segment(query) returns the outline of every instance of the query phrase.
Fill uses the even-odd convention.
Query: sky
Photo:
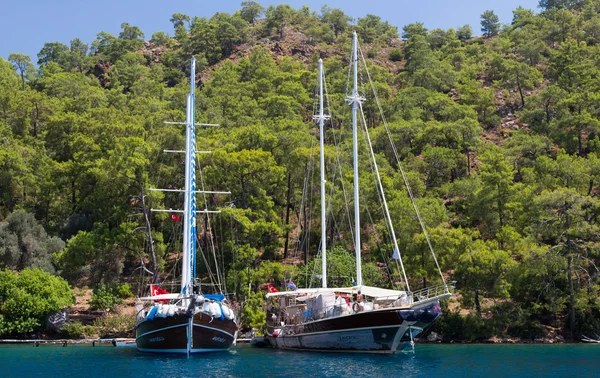
[[[122,21],[137,26],[145,33],[145,38],[149,39],[154,32],[163,31],[173,35],[173,28],[169,20],[174,13],[181,13],[194,16],[210,18],[216,12],[232,13],[240,9],[242,0],[189,0],[185,2],[162,0],[147,0],[143,1],[123,0],[84,1],[80,0],[29,0],[24,3],[17,1],[4,1],[0,8],[0,57],[7,59],[11,52],[21,53],[30,55],[33,62],[37,63],[37,54],[46,42],[60,42],[69,46],[70,39],[79,38],[89,46],[98,33],[103,31],[115,35],[119,34]],[[440,28],[445,29],[470,24],[475,35],[480,34],[480,15],[487,9],[493,10],[499,17],[501,23],[510,23],[512,19],[512,11],[519,6],[537,11],[538,0],[362,0],[254,0],[266,8],[270,5],[289,4],[295,9],[300,9],[304,5],[319,13],[325,3],[331,8],[340,8],[348,15],[356,19],[369,14],[374,14],[401,30],[404,25],[415,22],[423,22],[428,29]]]

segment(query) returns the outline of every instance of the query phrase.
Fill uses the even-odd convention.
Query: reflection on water
[[[140,353],[133,348],[115,348],[111,346],[100,346],[82,345],[63,347],[59,345],[42,345],[36,348],[31,345],[0,346],[0,363],[2,367],[2,376],[111,376],[188,377],[311,377],[316,376],[341,377],[394,377],[401,376],[420,377],[443,376],[550,376],[558,377],[598,376],[600,367],[600,345],[578,345],[416,345],[416,354],[379,355],[300,352],[254,348],[247,345],[241,345],[227,353],[195,355],[189,358],[176,355],[156,355]]]

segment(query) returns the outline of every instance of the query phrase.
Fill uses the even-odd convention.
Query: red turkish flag
[[[268,284],[268,292],[270,293],[274,293],[278,292],[278,290],[270,284]]]
[[[179,216],[175,214],[171,214],[171,218],[174,222],[178,222],[180,221],[180,217]]]
[[[150,288],[151,292],[151,296],[155,296],[163,294],[169,294],[169,292],[155,285],[152,285],[151,283]],[[163,299],[159,300],[156,300],[156,302],[161,303],[168,303],[168,299]]]

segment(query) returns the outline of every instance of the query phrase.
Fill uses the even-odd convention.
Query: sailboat
[[[363,285],[361,268],[358,157],[357,113],[364,99],[359,95],[357,82],[358,46],[357,35],[354,31],[352,54],[353,74],[353,91],[346,101],[352,105],[354,200],[356,268],[356,285],[349,287],[327,288],[326,255],[324,149],[324,123],[328,117],[323,110],[323,63],[319,60],[319,113],[315,118],[319,123],[320,130],[321,196],[321,225],[322,287],[280,292],[269,292],[266,298],[276,298],[279,310],[275,308],[267,322],[267,335],[271,345],[284,349],[322,351],[357,352],[392,354],[414,344],[414,338],[431,327],[441,314],[439,301],[451,297],[452,284],[446,282],[438,265],[443,284],[414,291],[410,290],[399,251],[381,181],[377,182],[394,246],[393,257],[399,260],[404,274],[406,290],[394,290]],[[372,164],[379,179],[379,173],[371,147]],[[355,297],[354,304],[349,300]]]
[[[186,151],[168,151],[170,152],[185,152],[185,186],[183,190],[169,189],[156,189],[169,192],[182,192],[184,196],[184,210],[152,210],[183,214],[184,229],[181,286],[179,293],[166,293],[151,286],[151,295],[139,300],[150,302],[151,306],[139,310],[136,321],[136,344],[139,351],[146,352],[190,354],[194,353],[226,351],[235,343],[237,335],[237,326],[234,312],[225,304],[223,293],[211,294],[202,293],[200,285],[196,284],[196,243],[197,239],[196,220],[196,213],[213,213],[219,211],[197,210],[196,193],[217,193],[196,190],[196,164],[195,121],[194,107],[195,99],[195,58],[191,59],[190,92],[187,97],[186,123],[166,122],[173,124],[183,124],[186,128]]]

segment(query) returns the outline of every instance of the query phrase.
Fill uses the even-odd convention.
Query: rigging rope
[[[387,220],[388,220],[391,233],[391,235],[395,250],[400,254],[395,235],[395,233],[391,219],[381,180],[377,163],[375,157],[366,122],[363,111],[362,104],[358,104],[360,110],[361,118],[363,122],[364,129],[368,144],[370,155],[372,159],[374,169],[375,169],[376,176],[381,197]],[[401,256],[400,257],[399,260],[407,289],[408,292],[410,289],[405,270],[403,262]]]
[[[352,224],[352,220],[350,214],[348,195],[343,180],[343,171],[340,156],[340,147],[342,143],[344,121],[340,121],[339,140],[336,137],[335,128],[332,128],[332,135],[334,140],[336,164],[334,169],[332,182],[335,182],[339,168],[340,173],[339,177],[339,181],[341,185],[343,194],[346,213],[346,218],[348,222],[352,245],[356,248],[354,244],[354,228]],[[351,67],[349,65],[346,83],[346,95],[348,95],[348,85],[351,73]],[[324,85],[325,93],[328,105],[329,105],[329,97],[327,83],[324,76]],[[328,208],[331,208],[331,204],[333,196],[333,187],[332,185],[330,192]],[[349,106],[348,102],[344,102],[344,109],[341,113],[345,113]],[[329,108],[330,119],[333,120],[333,114]],[[350,62],[352,59],[352,53],[350,53]],[[337,222],[333,216],[334,221],[337,227]],[[333,252],[333,242],[331,248]]]
[[[393,239],[395,234],[394,230],[392,227],[391,217],[389,217],[389,221],[383,223],[386,228],[389,241],[395,246],[397,246]],[[386,209],[383,205],[384,198],[382,198],[383,193],[383,189],[379,190],[375,190],[380,206],[380,210],[382,211],[382,215],[384,219],[388,219],[386,213]],[[363,134],[363,137],[365,144],[371,146],[370,141],[368,137],[368,131],[366,127],[366,122],[364,116],[361,109],[362,118],[365,131]],[[374,165],[375,159],[373,153],[373,159],[368,159],[372,174],[375,179],[378,179],[378,171]],[[382,254],[389,274],[391,271],[388,264],[389,259],[387,254]],[[365,206],[366,209],[372,224],[375,224],[368,206]],[[396,267],[399,271],[402,269],[397,259],[392,259],[396,263]],[[392,280],[392,286],[394,286],[394,282]],[[391,280],[391,274],[390,277]]]
[[[224,282],[224,277],[221,277],[221,274],[217,260],[213,234],[212,231],[211,221],[208,212],[205,216],[205,221],[206,221],[204,229],[205,237],[206,239],[206,233],[210,233],[210,236],[208,238],[210,243],[210,247],[215,265],[216,277],[216,283],[218,287],[219,292],[222,293],[222,282]],[[195,158],[197,162],[197,170],[200,180],[201,187],[204,204],[204,209],[208,211],[208,202],[207,195],[205,191],[205,183],[203,175],[202,167],[200,163],[200,159],[196,155]],[[207,270],[210,272],[210,268],[207,261],[203,256],[207,265]],[[209,273],[212,284],[213,282],[213,278],[211,273]]]
[[[374,87],[373,82],[361,49],[360,53],[362,60],[364,66],[376,101],[377,106],[382,118],[383,123],[399,168],[406,186],[412,204],[432,255],[444,286],[446,286],[446,282],[435,254],[427,231],[417,206],[415,198],[410,186],[400,159],[390,131],[378,97]]]
[[[340,151],[343,135],[343,128],[344,124],[343,119],[340,123],[339,133],[337,135],[333,126],[333,113],[331,109],[330,100],[326,78],[324,72],[323,82],[324,86],[324,90],[328,113],[330,116],[330,120],[332,123],[332,133],[335,149],[335,161],[332,180],[334,184],[338,179],[342,188],[343,199],[346,218],[347,219],[352,243],[354,243],[354,232],[350,213],[348,195],[343,178],[343,171],[340,156]],[[340,228],[336,219],[332,211],[332,204],[333,198],[334,186],[333,184],[330,188],[328,197],[327,212],[331,214],[331,219],[333,220],[335,229],[339,232]],[[330,247],[331,252],[333,252],[335,247],[335,242],[332,240]],[[344,108],[348,108],[350,105],[344,102]],[[348,76],[347,85],[350,75],[350,69],[349,69]],[[346,90],[348,90],[348,84]]]

